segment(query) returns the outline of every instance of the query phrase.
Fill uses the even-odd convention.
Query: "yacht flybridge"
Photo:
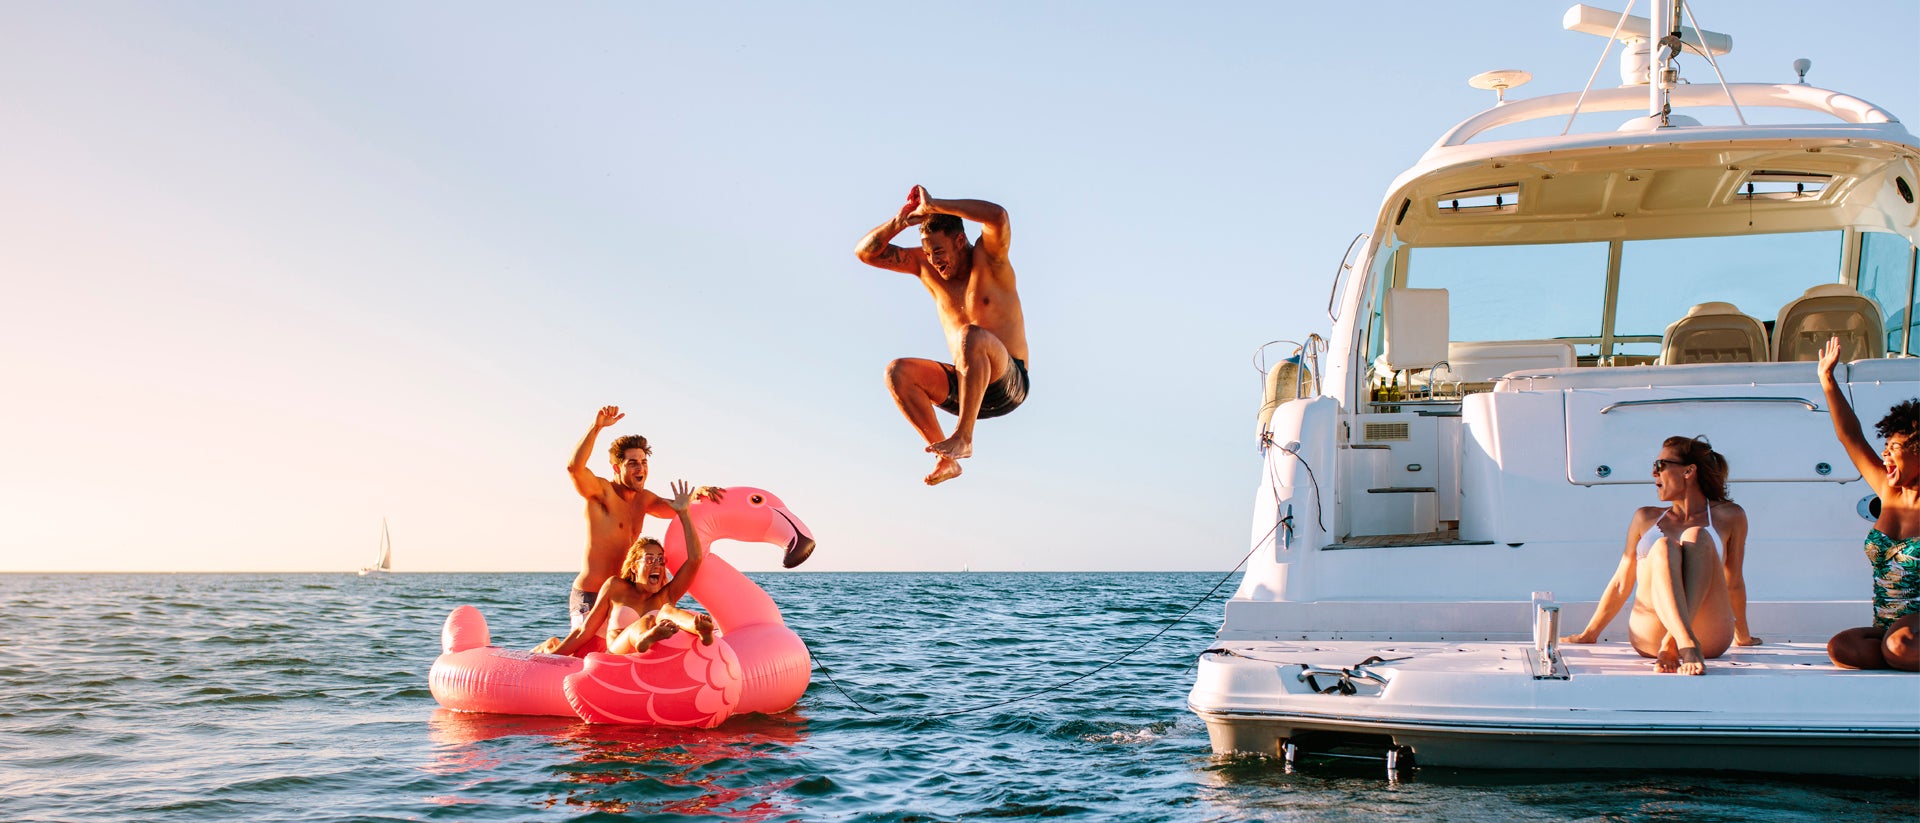
[[[1823,647],[1837,630],[1872,623],[1870,573],[1860,545],[1878,505],[1833,435],[1812,361],[1829,336],[1843,339],[1842,384],[1868,426],[1897,401],[1920,394],[1920,329],[1914,320],[1916,240],[1920,240],[1920,143],[1886,110],[1835,90],[1797,84],[1680,83],[1674,65],[1683,50],[1701,67],[1732,48],[1731,37],[1699,29],[1683,7],[1658,2],[1648,18],[1574,5],[1564,25],[1623,43],[1621,88],[1506,100],[1525,72],[1488,72],[1472,82],[1500,93],[1499,103],[1451,128],[1386,194],[1373,231],[1350,248],[1329,306],[1332,328],[1276,353],[1257,430],[1264,461],[1251,532],[1258,544],[1211,649],[1201,655],[1189,706],[1207,723],[1215,752],[1281,755],[1367,748],[1389,763],[1507,768],[1671,767],[1912,776],[1920,772],[1920,674],[1836,670]],[[1647,467],[1666,436],[1704,434],[1730,461],[1730,494],[1749,514],[1745,567],[1751,629],[1764,644],[1731,649],[1698,678],[1659,673],[1627,643],[1625,609],[1597,645],[1559,645],[1555,637],[1583,628],[1620,556],[1632,510],[1657,502]],[[1618,130],[1582,134],[1562,126],[1604,112],[1629,112]]]

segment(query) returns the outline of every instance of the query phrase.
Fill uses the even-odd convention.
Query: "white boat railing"
[[[1681,85],[1670,90],[1674,106],[1709,107],[1733,104],[1759,108],[1785,108],[1818,112],[1850,124],[1896,124],[1901,122],[1888,111],[1872,103],[1844,93],[1801,84],[1734,83],[1725,86]],[[1575,112],[1640,111],[1646,106],[1646,93],[1642,88],[1626,87],[1590,92],[1582,102],[1581,93],[1568,92],[1521,100],[1512,100],[1464,120],[1439,139],[1430,150],[1464,145],[1488,130],[1518,123],[1570,115]]]

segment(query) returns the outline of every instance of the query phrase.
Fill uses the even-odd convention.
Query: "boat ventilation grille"
[[[1363,438],[1367,442],[1390,441],[1405,441],[1410,440],[1410,431],[1409,424],[1404,422],[1394,423],[1368,423],[1364,425]]]

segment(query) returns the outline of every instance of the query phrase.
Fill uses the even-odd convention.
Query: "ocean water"
[[[0,575],[0,821],[732,819],[736,820],[965,820],[1048,817],[1088,820],[1638,820],[1920,819],[1915,782],[1702,774],[1415,771],[1391,784],[1377,761],[1317,761],[1288,776],[1272,760],[1212,758],[1203,726],[1184,706],[1196,654],[1207,646],[1228,584],[1184,621],[1167,626],[1220,581],[1219,574],[772,574],[755,575],[825,666],[797,708],[781,716],[736,718],[711,731],[586,726],[560,719],[462,715],[438,709],[425,683],[446,612],[464,602],[482,608],[500,644],[529,646],[562,628],[567,574]]]

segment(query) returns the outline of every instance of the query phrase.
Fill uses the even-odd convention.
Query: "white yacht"
[[[1499,768],[1661,767],[1904,776],[1920,775],[1920,674],[1835,669],[1824,644],[1837,630],[1872,624],[1871,572],[1861,546],[1878,504],[1834,436],[1814,367],[1818,346],[1837,333],[1847,349],[1838,376],[1868,430],[1897,401],[1920,394],[1920,326],[1914,322],[1916,240],[1920,240],[1920,144],[1889,112],[1846,93],[1799,84],[1730,83],[1713,76],[1732,38],[1700,28],[1685,8],[1658,1],[1647,18],[1575,5],[1563,23],[1621,48],[1621,87],[1506,100],[1527,73],[1496,70],[1471,80],[1501,99],[1450,129],[1385,194],[1372,233],[1354,241],[1332,287],[1330,330],[1276,350],[1257,431],[1263,459],[1250,536],[1256,545],[1212,647],[1201,655],[1188,705],[1206,722],[1215,752],[1279,755],[1368,751],[1386,756],[1389,772],[1409,764]],[[1752,632],[1765,642],[1710,660],[1704,677],[1659,673],[1627,643],[1625,609],[1595,645],[1560,645],[1555,638],[1584,628],[1620,557],[1632,511],[1657,502],[1648,467],[1666,436],[1705,434],[1730,463],[1730,495],[1750,516],[1744,567]],[[1607,132],[1561,130],[1609,111]],[[1676,52],[1705,77],[1677,78]]]

